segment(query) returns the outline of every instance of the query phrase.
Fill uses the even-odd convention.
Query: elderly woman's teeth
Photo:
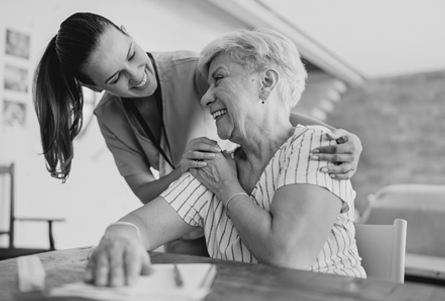
[[[216,120],[218,117],[223,115],[226,114],[227,110],[225,109],[221,109],[223,110],[219,110],[213,113],[212,112],[212,117]]]

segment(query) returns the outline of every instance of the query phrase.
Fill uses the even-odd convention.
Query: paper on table
[[[202,300],[210,291],[210,287],[216,274],[216,266],[206,263],[204,264],[176,264],[179,270],[183,279],[183,283],[182,287],[177,287],[174,276],[174,264],[152,264],[154,272],[147,276],[141,276],[135,285],[131,286],[117,287],[99,287],[81,282],[68,284],[55,288],[50,291],[50,296],[75,296],[100,300],[115,301],[164,300]]]
[[[19,287],[19,291],[22,292],[40,291],[44,289],[45,283],[45,271],[39,257],[35,255],[30,255],[28,256],[21,256],[17,258],[18,277]]]

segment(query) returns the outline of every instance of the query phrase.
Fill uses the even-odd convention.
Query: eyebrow
[[[224,69],[222,68],[224,67],[220,66],[212,72],[211,76],[212,80],[217,72],[218,71],[221,69]]]
[[[121,71],[119,70],[116,72],[108,78],[105,80],[105,84],[107,84],[113,77]],[[130,45],[126,58],[127,60],[130,55],[131,49],[132,49],[133,41]]]

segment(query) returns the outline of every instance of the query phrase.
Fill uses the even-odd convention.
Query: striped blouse
[[[269,211],[275,192],[282,186],[300,183],[317,185],[325,188],[342,200],[342,208],[334,223],[326,242],[311,267],[312,271],[364,278],[366,274],[362,267],[355,240],[355,229],[353,224],[355,192],[349,180],[336,180],[319,171],[321,167],[333,164],[323,161],[309,160],[310,150],[318,147],[337,143],[327,139],[325,134],[330,131],[323,127],[317,126],[304,127],[297,126],[294,133],[278,150],[267,165],[255,186],[250,196],[259,207]],[[210,191],[189,173],[184,173],[178,180],[174,182],[161,195],[173,208],[185,222],[192,226],[199,226],[204,228],[208,252],[214,258],[254,263],[260,263],[243,243],[224,206],[217,196]],[[297,196],[294,201],[299,201]]]

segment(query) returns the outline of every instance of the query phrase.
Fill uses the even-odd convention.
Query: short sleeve
[[[346,212],[353,207],[352,203],[355,197],[355,193],[349,180],[343,180],[333,179],[326,173],[319,171],[322,167],[334,164],[326,161],[310,160],[311,150],[318,147],[336,144],[335,140],[330,140],[326,137],[326,133],[330,132],[328,129],[320,126],[311,126],[298,128],[292,140],[283,148],[281,157],[284,158],[277,182],[277,188],[287,185],[296,184],[310,184],[319,186],[325,188],[342,200],[342,213]]]
[[[179,179],[175,181],[160,195],[178,214],[186,223],[192,226],[197,226],[204,227],[204,219],[207,214],[209,203],[212,198],[212,193],[193,176],[189,172],[185,172]]]
[[[101,125],[101,132],[105,139],[107,146],[113,155],[115,161],[121,175],[125,177],[126,176],[142,173],[151,173],[149,169],[150,165],[145,155],[141,149],[138,149],[137,144],[133,144],[133,147],[125,143],[121,140],[111,131],[105,126]]]
[[[118,98],[105,92],[105,94],[96,108],[94,112],[97,118],[101,132],[105,140],[107,146],[113,155],[115,161],[121,175],[126,176],[144,173],[152,174],[150,170],[151,165],[148,156],[140,144],[133,130],[126,117],[121,103]]]

